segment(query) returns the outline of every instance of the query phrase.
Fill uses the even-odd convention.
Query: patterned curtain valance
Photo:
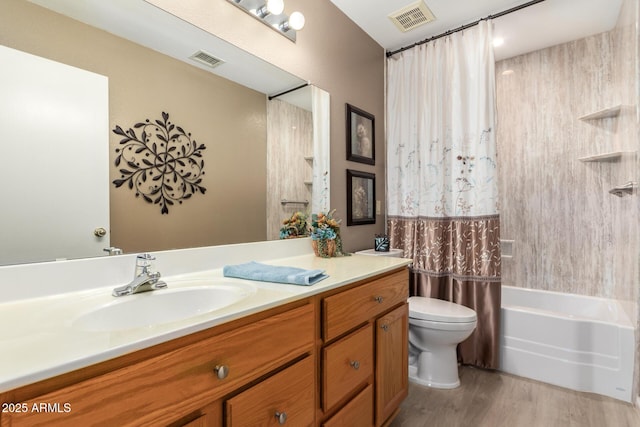
[[[437,276],[451,275],[458,279],[490,281],[499,281],[501,274],[500,241],[500,224],[498,215],[471,218],[412,218],[390,217],[388,222],[391,246],[395,248],[399,247],[411,252],[414,260],[413,270]]]

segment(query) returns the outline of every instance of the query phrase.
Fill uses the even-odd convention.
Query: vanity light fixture
[[[284,0],[228,0],[228,1],[289,39],[294,42],[296,41],[296,33],[304,27],[305,23],[304,15],[300,12],[293,12],[289,17],[284,11]]]
[[[282,14],[284,10],[284,0],[266,0],[266,3],[262,6],[255,12],[258,17],[262,19],[269,15],[269,14],[278,15]]]
[[[288,20],[281,23],[279,27],[283,32],[289,31],[292,29],[297,31],[302,29],[305,24],[305,18],[303,14],[299,12],[295,11],[291,15]]]

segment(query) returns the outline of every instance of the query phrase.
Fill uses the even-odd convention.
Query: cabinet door
[[[394,412],[408,393],[408,305],[406,303],[396,309],[381,317],[376,322],[376,426],[382,425]]]

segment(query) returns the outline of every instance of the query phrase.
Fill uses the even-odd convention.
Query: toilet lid
[[[451,302],[433,298],[421,297],[411,297],[408,299],[409,307],[409,317],[417,319],[453,323],[462,323],[473,322],[477,320],[477,316],[475,311],[465,306]]]

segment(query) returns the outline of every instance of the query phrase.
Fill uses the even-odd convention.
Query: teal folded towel
[[[252,261],[247,263],[235,265],[228,265],[223,267],[223,276],[260,281],[272,282],[307,286],[312,285],[328,277],[323,270],[310,270],[292,267],[267,265]]]

